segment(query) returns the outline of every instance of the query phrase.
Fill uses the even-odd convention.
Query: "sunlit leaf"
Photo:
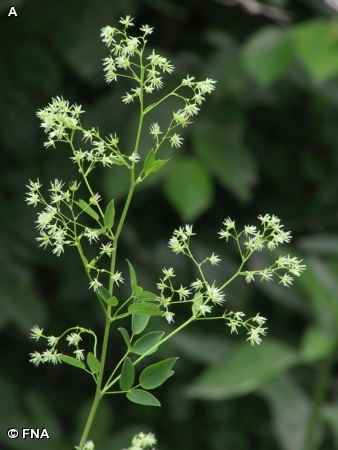
[[[150,348],[154,347],[158,343],[160,342],[162,338],[165,333],[161,331],[155,331],[149,333],[144,336],[143,336],[134,343],[133,348],[134,353],[139,354],[137,355],[142,355],[147,352]],[[151,353],[155,352],[157,348],[156,346]]]
[[[145,368],[140,375],[139,381],[143,389],[153,389],[161,385],[174,373],[171,369],[175,363],[178,358],[170,358],[151,365]]]
[[[127,393],[127,398],[131,401],[138,404],[150,406],[161,406],[160,402],[151,394],[150,393],[140,389],[135,389]]]

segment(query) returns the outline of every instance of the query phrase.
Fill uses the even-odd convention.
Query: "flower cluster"
[[[55,142],[65,142],[70,144],[72,148],[73,154],[70,159],[79,166],[79,172],[88,175],[97,163],[110,167],[114,164],[125,165],[129,167],[129,163],[119,150],[118,145],[119,140],[116,134],[111,134],[105,138],[101,138],[99,132],[93,128],[89,130],[83,129],[80,122],[80,116],[84,111],[76,104],[72,105],[61,97],[55,97],[50,104],[36,113],[41,122],[41,126],[48,135],[48,140],[43,144],[47,148],[52,146],[55,147]],[[82,135],[82,140],[89,142],[93,147],[89,150],[75,149],[73,146],[73,140],[75,131],[79,131]],[[132,154],[128,159],[132,162],[137,162],[140,157],[136,154]]]
[[[249,258],[253,252],[262,250],[266,247],[273,252],[280,244],[291,242],[291,233],[284,230],[279,218],[274,215],[264,214],[257,217],[261,221],[262,231],[257,230],[257,226],[246,225],[241,233],[237,233],[236,229],[235,222],[229,218],[224,220],[225,229],[223,229],[219,232],[220,238],[224,238],[228,241],[230,237],[237,241],[242,259],[242,266]],[[271,281],[275,274],[279,279],[279,283],[289,287],[293,281],[292,275],[299,276],[307,267],[296,257],[291,257],[288,255],[279,257],[272,266],[260,270],[240,271],[239,274],[245,276],[245,281],[250,282],[255,280],[255,276],[259,276],[261,280]],[[240,237],[244,235],[247,239],[241,247]],[[246,248],[242,249],[243,245]]]
[[[75,350],[73,352],[76,360],[81,361],[85,359],[84,354],[84,350],[78,347],[82,339],[82,333],[88,333],[94,335],[95,344],[96,346],[96,337],[92,331],[80,327],[76,327],[68,330],[58,337],[52,336],[47,336],[43,334],[43,330],[36,325],[31,329],[30,337],[37,341],[42,338],[47,340],[47,345],[49,348],[45,351],[41,353],[36,351],[30,354],[31,357],[30,362],[37,366],[41,363],[51,362],[51,363],[55,364],[62,361],[63,354],[57,352],[56,348],[61,338],[65,336],[65,340],[67,341],[69,346],[75,347]],[[75,330],[71,332],[71,330]]]
[[[137,81],[137,86],[133,88],[122,97],[122,101],[127,104],[139,99],[143,104],[143,95],[163,88],[164,84],[162,74],[167,73],[172,74],[174,67],[168,59],[158,54],[154,50],[143,61],[143,56],[147,35],[152,33],[153,29],[147,25],[143,25],[140,29],[144,35],[137,37],[128,36],[127,29],[134,25],[132,17],[128,16],[124,19],[120,19],[120,23],[125,26],[123,30],[108,26],[101,29],[101,36],[103,41],[111,50],[111,55],[103,60],[106,82],[116,81],[119,75]],[[196,82],[194,77],[187,76],[177,88],[158,102],[146,108],[145,112],[149,112],[165,99],[171,96],[175,96],[181,98],[186,106],[173,113],[173,117],[167,131],[160,140],[159,137],[162,133],[157,122],[153,123],[150,128],[150,133],[156,141],[155,153],[164,140],[169,139],[171,147],[180,147],[184,139],[177,133],[168,134],[178,126],[186,127],[191,121],[191,117],[198,114],[200,106],[205,99],[205,95],[211,93],[215,88],[215,81],[209,78],[203,81]],[[189,87],[193,93],[191,98],[184,97],[177,92],[181,87]]]
[[[168,244],[169,248],[176,254],[183,254],[191,259],[197,268],[200,276],[186,288],[181,285],[179,289],[174,288],[171,279],[175,274],[173,268],[163,269],[164,277],[156,284],[161,294],[156,298],[165,311],[164,316],[170,324],[174,319],[174,313],[168,310],[169,306],[179,302],[191,302],[193,317],[197,320],[203,320],[205,316],[211,312],[214,305],[222,305],[225,300],[224,288],[238,275],[244,275],[247,282],[254,280],[256,275],[260,276],[262,280],[270,280],[275,274],[284,286],[290,286],[293,279],[291,275],[299,276],[306,268],[297,257],[281,256],[269,267],[260,270],[242,271],[243,267],[254,251],[261,251],[265,246],[270,250],[274,250],[280,243],[287,243],[291,240],[290,232],[285,232],[278,217],[267,215],[259,216],[262,226],[262,231],[257,230],[256,226],[248,225],[239,233],[237,232],[235,222],[229,218],[225,219],[223,223],[226,228],[219,231],[220,238],[224,238],[228,241],[230,237],[236,241],[241,257],[241,263],[237,272],[219,287],[215,286],[215,280],[211,285],[206,279],[203,273],[202,265],[209,261],[212,265],[217,265],[220,260],[219,256],[214,253],[199,263],[194,257],[190,249],[190,239],[193,234],[192,225],[186,225],[174,231],[173,235]],[[246,327],[249,338],[248,339],[252,345],[261,343],[261,336],[265,336],[267,328],[262,326],[267,320],[258,314],[253,318],[243,321],[244,312],[225,312],[222,317],[226,321],[232,332],[237,332],[237,327]],[[172,301],[175,295],[179,296],[179,301]],[[170,296],[166,295],[165,291],[170,291]],[[192,291],[195,291],[192,298]]]
[[[94,444],[92,440],[88,440],[90,441],[86,441],[86,443],[84,445],[83,450],[94,450],[95,448]],[[77,449],[80,447],[76,446],[75,449]]]
[[[56,178],[51,184],[50,193],[50,200],[47,202],[40,191],[42,186],[38,180],[27,185],[28,191],[26,199],[27,204],[35,207],[38,203],[44,205],[44,210],[38,213],[37,222],[36,226],[41,236],[35,239],[40,242],[39,246],[45,248],[50,244],[53,248],[52,252],[58,256],[64,251],[64,245],[75,245],[75,234],[69,226],[70,220],[61,210],[61,204],[71,209],[74,198],[74,192],[78,189],[79,185],[75,182],[71,183],[69,189],[63,189],[64,183]]]
[[[155,445],[157,441],[154,434],[151,433],[145,434],[142,432],[132,438],[132,446],[127,449],[123,449],[126,450],[143,450],[148,449],[148,447]],[[154,446],[153,448],[148,450],[155,450]]]
[[[139,87],[133,89],[123,97],[123,102],[128,103],[141,96],[143,92],[150,93],[163,87],[162,77],[158,75],[166,72],[170,74],[174,70],[174,66],[166,58],[156,54],[154,50],[147,58],[148,63],[144,66],[141,66],[132,59],[135,55],[142,60],[147,35],[152,33],[153,29],[146,24],[140,28],[144,35],[137,37],[132,37],[128,35],[127,28],[134,25],[129,15],[125,19],[121,19],[120,23],[125,26],[123,30],[108,26],[102,28],[101,33],[102,41],[109,47],[111,47],[111,55],[104,59],[104,64],[105,78],[107,82],[116,81],[119,75],[129,78],[134,78],[142,82],[142,89]],[[118,74],[118,69],[130,70],[133,75]],[[137,74],[138,70],[141,72],[139,76]]]
[[[237,328],[240,327],[245,327],[247,331],[248,336],[247,341],[249,341],[251,345],[260,344],[262,340],[260,336],[265,336],[267,328],[261,326],[266,322],[266,318],[263,317],[258,314],[256,316],[245,321],[243,319],[245,315],[243,312],[230,312],[228,313],[224,313],[223,317],[228,321],[227,326],[229,326],[232,334],[234,332],[238,333]]]
[[[49,139],[44,145],[46,147],[55,146],[55,141],[68,141],[69,137],[69,130],[80,129],[80,116],[84,111],[80,108],[82,107],[75,104],[74,105],[70,105],[69,101],[65,100],[61,97],[55,97],[47,107],[38,111],[37,115],[42,122],[41,126],[48,135]]]

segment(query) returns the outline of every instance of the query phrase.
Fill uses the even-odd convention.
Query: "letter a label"
[[[17,13],[14,7],[11,7],[9,12],[8,15],[8,16],[12,16],[13,15],[17,17]]]

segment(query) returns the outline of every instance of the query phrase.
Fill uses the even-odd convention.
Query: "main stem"
[[[92,405],[78,448],[78,450],[83,450],[85,444],[87,440],[99,403],[104,393],[102,390],[102,383],[105,366],[110,328],[112,322],[111,317],[111,306],[107,306],[107,315],[104,334],[100,364],[100,370],[98,374],[94,399]],[[129,191],[114,238],[113,243],[114,249],[111,260],[111,264],[110,271],[113,275],[115,271],[116,258],[118,241],[123,227],[133,194],[135,187],[135,177],[134,162],[131,169],[131,178]],[[138,127],[135,145],[135,152],[137,152],[139,145],[144,116],[143,111],[143,97],[141,97],[140,106],[140,119]],[[113,280],[110,279],[109,286],[109,290],[113,295]]]
[[[108,341],[109,334],[111,322],[107,317],[105,326],[104,335],[102,348],[101,363],[101,367],[97,379],[95,394],[91,409],[82,435],[78,449],[83,450],[85,444],[95,416],[98,406],[103,394],[101,392],[102,382],[105,363]]]

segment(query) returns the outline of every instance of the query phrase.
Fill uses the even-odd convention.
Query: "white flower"
[[[76,349],[73,353],[75,354],[76,358],[76,359],[80,361],[85,359],[84,355],[83,354],[84,350],[82,349]]]
[[[141,158],[139,154],[138,153],[134,153],[127,158],[132,162],[136,163],[140,161]]]
[[[173,147],[177,148],[181,146],[184,140],[185,139],[181,138],[179,134],[175,133],[170,138],[171,147]]]
[[[73,345],[77,346],[82,339],[80,334],[76,333],[72,333],[66,336],[66,340],[67,340],[69,344],[67,345]]]
[[[244,232],[245,236],[251,235],[255,235],[257,231],[257,230],[256,226],[252,226],[246,225],[244,228]]]
[[[176,254],[184,252],[184,248],[185,248],[180,242],[176,236],[173,236],[169,241],[168,245],[175,254],[176,252]]]
[[[193,83],[192,83],[195,78],[196,77],[189,77],[189,75],[184,79],[182,80],[182,84],[183,86],[187,86],[192,87]]]
[[[56,364],[59,362],[61,362],[61,358],[59,357],[63,354],[56,353],[58,352],[55,350],[51,350],[47,349],[46,351],[42,353],[42,361],[43,363],[48,362],[53,362],[51,363]]]
[[[150,128],[150,132],[149,133],[154,136],[154,138],[158,137],[158,136],[163,133],[160,130],[159,124],[156,122],[152,124],[151,124]]]
[[[166,317],[165,318],[169,324],[172,322],[174,322],[174,315],[176,315],[172,312],[166,311],[162,316],[162,317]]]
[[[53,250],[51,251],[58,256],[60,256],[61,253],[64,252],[64,249],[62,244],[58,243],[56,243]]]
[[[203,94],[208,93],[210,94],[215,88],[214,84],[217,82],[209,78],[206,79],[206,80],[199,82],[196,83],[196,86],[199,91]]]
[[[50,335],[52,336],[48,336],[47,341],[48,339],[48,346],[53,347],[57,344],[58,340],[58,338],[55,338],[57,337]]]
[[[31,328],[30,338],[31,337],[32,339],[39,340],[43,335],[43,329],[40,328],[36,325]]]
[[[35,365],[36,367],[41,363],[43,363],[43,358],[41,354],[39,352],[35,351],[36,352],[30,353],[31,359],[29,361]]]
[[[243,273],[246,275],[245,280],[247,283],[251,283],[250,282],[255,280],[254,277],[255,272],[253,271],[248,271]]]
[[[126,28],[130,26],[134,26],[135,25],[131,22],[134,20],[130,15],[127,15],[126,18],[120,18],[119,23],[120,23],[126,27]]]
[[[185,299],[189,294],[190,296],[191,291],[190,290],[185,288],[181,285],[181,286],[178,290],[174,291],[177,292],[179,294],[180,300]]]
[[[100,254],[101,255],[106,254],[110,257],[115,248],[113,248],[111,242],[106,243],[108,244],[102,244],[100,248],[101,249]]]
[[[203,285],[203,281],[202,281],[199,279],[198,279],[194,282],[193,282],[190,284],[193,289],[197,291],[202,289]]]
[[[204,304],[200,304],[199,307],[199,309],[203,316],[205,316],[206,313],[210,313],[212,309],[210,306]]]
[[[127,92],[125,96],[122,96],[122,102],[126,104],[127,104],[134,101],[134,96],[131,94]]]
[[[225,294],[220,291],[221,290],[213,286],[208,286],[207,289],[207,293],[208,299],[210,299],[213,303],[217,304],[221,304],[225,301],[224,296],[225,298]]]
[[[282,284],[287,287],[293,284],[293,278],[289,275],[286,272],[284,275],[280,277],[280,280],[279,284]]]
[[[266,281],[271,281],[271,280],[273,277],[273,273],[270,269],[266,268],[267,269],[262,270],[259,272],[261,276],[261,281],[265,280]]]
[[[93,241],[98,241],[99,239],[98,230],[86,228],[85,232],[84,233],[84,237],[85,235],[88,239],[91,244],[92,242]]]
[[[98,278],[94,278],[94,280],[90,282],[89,287],[89,288],[93,288],[94,292],[97,292],[99,289],[101,285],[102,287],[102,282],[101,284],[98,280]]]
[[[221,260],[218,256],[219,255],[215,255],[214,252],[211,256],[211,257],[208,258],[211,264],[213,265],[217,265]]]
[[[174,277],[175,277],[174,269],[171,267],[167,269],[165,268],[162,269],[162,272],[165,274],[164,281],[169,278]]]
[[[29,185],[26,185],[30,191],[37,191],[42,187],[42,183],[41,185],[38,178],[36,182],[31,182],[33,181],[29,180]]]
[[[124,280],[121,275],[121,272],[117,272],[119,271],[115,272],[111,277],[111,278],[119,287],[119,282],[124,283]]]
[[[26,195],[28,195],[25,200],[26,201],[28,205],[33,205],[35,207],[40,201],[40,194],[37,192],[30,192]]]
[[[229,217],[227,218],[223,221],[223,223],[226,227],[227,232],[230,229],[235,228],[235,221],[231,220]]]
[[[256,328],[251,328],[249,332],[248,333],[249,337],[245,340],[250,341],[251,346],[252,345],[257,344],[259,345],[262,341],[262,338],[261,340],[260,335],[266,335],[266,328],[261,328],[260,326]]]
[[[145,35],[150,34],[153,32],[153,27],[151,27],[147,25],[142,25],[140,29],[140,31],[143,31]]]

